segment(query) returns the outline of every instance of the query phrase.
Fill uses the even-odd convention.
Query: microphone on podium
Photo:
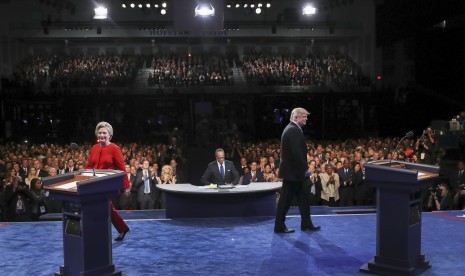
[[[413,136],[414,135],[413,131],[408,131],[410,132],[407,132],[405,136],[401,138],[397,145],[395,149],[395,152],[397,152],[397,150],[400,144],[405,138],[409,138]],[[392,162],[392,158],[391,156],[390,163]]]

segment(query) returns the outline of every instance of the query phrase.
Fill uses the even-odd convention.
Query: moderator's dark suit
[[[239,174],[234,165],[232,161],[224,160],[225,171],[225,175],[224,180],[221,176],[218,165],[217,161],[214,161],[209,164],[201,179],[202,185],[217,184],[221,185],[230,184],[236,185],[239,181]]]
[[[337,172],[339,176],[340,183],[339,192],[340,200],[339,202],[340,206],[352,206],[354,201],[354,197],[355,191],[354,186],[352,180],[353,182],[354,169],[352,168],[347,168],[347,172],[346,173],[345,168],[342,167],[337,170]]]
[[[139,171],[141,172],[137,172],[136,177],[134,184],[134,185],[138,190],[138,194],[137,199],[140,205],[140,209],[142,210],[147,209],[153,209],[155,208],[156,196],[156,180],[152,179],[150,171],[148,171],[148,183],[150,186],[150,193],[146,194],[145,191],[145,185],[144,183],[145,179],[143,175],[143,171]]]
[[[306,174],[308,168],[307,159],[307,148],[304,134],[299,126],[293,122],[290,122],[283,131],[281,139],[281,153],[279,177],[283,179],[282,192],[278,204],[275,222],[275,231],[281,231],[287,228],[285,224],[285,218],[291,204],[293,197],[296,196],[298,201],[301,218],[301,228],[311,227],[313,226],[310,215],[309,194],[309,181],[304,181],[307,179]]]
[[[242,185],[247,185],[251,183],[252,182],[265,182],[264,176],[262,172],[258,171],[255,171],[256,174],[254,179],[252,179],[252,172],[248,172],[244,173],[243,178]]]

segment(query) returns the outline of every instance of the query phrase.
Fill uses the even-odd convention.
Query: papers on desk
[[[73,181],[75,182],[71,182],[64,184],[56,186],[55,187],[55,188],[66,189],[76,189],[77,187],[77,181]]]
[[[202,189],[216,189],[217,187],[217,185],[215,184],[211,184],[209,185],[204,186],[200,186],[197,188]]]
[[[240,188],[246,188],[249,186],[247,185],[222,185],[219,187],[215,184],[209,184],[211,185],[202,186],[198,186],[199,189],[217,189],[217,188],[221,189]]]

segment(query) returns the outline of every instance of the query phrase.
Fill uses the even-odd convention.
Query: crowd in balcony
[[[92,56],[76,55],[44,55],[30,56],[17,65],[14,75],[13,82],[20,87],[27,87],[41,89],[46,88],[55,89],[78,88],[88,87],[98,88],[122,86],[126,86],[134,81],[137,71],[142,65],[142,57],[135,55],[101,55]]]
[[[213,86],[232,85],[232,72],[230,62],[226,56],[210,54],[192,55],[191,54],[181,55],[172,53],[165,55],[162,54],[154,56],[151,61],[151,71],[148,80],[148,86],[167,87],[181,87],[204,86]]]
[[[120,87],[133,84],[138,70],[143,68],[144,61],[146,66],[150,71],[147,82],[149,87],[184,87],[207,86],[221,86],[233,84],[233,66],[241,67],[246,80],[249,85],[306,86],[322,86],[332,84],[345,91],[354,85],[367,85],[368,83],[361,72],[360,67],[348,57],[341,54],[329,55],[312,55],[304,56],[258,53],[245,54],[240,59],[238,55],[228,55],[208,53],[198,54],[182,54],[174,53],[158,54],[148,58],[137,55],[119,55],[115,54],[103,55],[41,55],[29,56],[17,65],[12,81],[19,87],[40,89],[95,88]]]

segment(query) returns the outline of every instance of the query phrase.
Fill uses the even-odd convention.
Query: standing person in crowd
[[[292,110],[289,123],[284,130],[281,137],[281,150],[280,175],[283,179],[282,191],[278,201],[277,211],[275,220],[274,233],[291,233],[296,231],[292,229],[288,229],[285,223],[286,216],[294,196],[297,197],[301,219],[301,231],[311,231],[320,230],[320,226],[313,225],[310,213],[309,192],[308,181],[306,181],[310,174],[306,156],[307,154],[307,147],[305,137],[301,128],[306,125],[307,117],[310,113],[303,108],[296,108]]]
[[[420,156],[420,162],[426,164],[430,164],[434,163],[435,156],[434,155],[434,150],[435,143],[436,141],[434,136],[434,132],[431,127],[427,127],[423,132],[421,137],[416,141],[415,148],[417,152]]]
[[[462,160],[457,163],[457,169],[456,174],[457,180],[453,179],[450,183],[455,183],[453,189],[451,189],[455,192],[454,201],[454,207],[457,209],[461,209],[465,210],[465,161]]]
[[[131,208],[132,206],[132,199],[131,192],[133,188],[133,181],[131,181],[131,166],[127,164],[125,166],[126,178],[128,179],[129,183],[129,189],[125,189],[125,191],[124,192],[120,194],[119,201],[119,205],[122,211],[123,210],[135,210]]]
[[[338,205],[339,197],[339,190],[340,184],[339,175],[336,173],[334,173],[334,169],[332,164],[325,164],[325,172],[319,174],[321,180],[322,188],[321,199],[322,197],[323,203],[321,204],[331,207],[335,207]]]
[[[92,146],[86,168],[103,169],[114,169],[122,171],[125,171],[125,166],[122,154],[121,149],[110,141],[113,136],[113,128],[108,122],[99,122],[96,127],[95,132],[98,143]],[[110,201],[111,211],[111,219],[112,223],[117,230],[119,234],[115,240],[120,241],[124,239],[125,235],[129,232],[129,228],[123,220]],[[123,189],[129,189],[129,181],[125,176],[123,179]]]
[[[224,149],[218,148],[215,152],[216,161],[211,162],[208,166],[206,170],[201,178],[201,182],[203,185],[216,184],[220,185],[231,184],[236,185],[239,181],[239,174],[236,169],[232,161],[225,160],[225,154]]]
[[[352,182],[355,190],[355,201],[356,205],[366,205],[369,195],[369,188],[368,184],[365,180],[365,176],[361,166],[362,166],[361,163],[356,163],[354,169],[354,173]]]
[[[47,212],[46,207],[46,195],[43,189],[42,182],[39,178],[35,178],[31,180],[31,191],[30,191],[32,198],[32,220],[38,220],[40,216],[46,213]]]
[[[156,180],[154,180],[152,172],[151,173],[149,169],[150,165],[148,160],[144,160],[142,164],[142,171],[137,173],[136,178],[134,185],[138,190],[138,196],[137,198],[140,205],[140,210],[154,209],[156,200]]]
[[[6,215],[7,221],[31,221],[32,201],[32,196],[27,186],[21,181],[19,176],[14,176],[11,184],[5,187],[5,195]]]
[[[354,201],[354,189],[353,180],[354,170],[349,165],[349,160],[345,158],[342,164],[342,167],[337,170],[339,177],[340,184],[339,191],[340,200],[339,203],[340,206],[352,206]]]
[[[252,182],[265,182],[264,175],[262,172],[257,169],[258,165],[257,166],[257,162],[252,162],[250,166],[250,171],[246,172],[243,176],[242,185],[247,185],[251,183]]]
[[[310,183],[310,204],[313,205],[320,205],[321,199],[321,190],[322,192],[321,180],[318,173],[317,173],[315,168],[315,164],[311,164],[310,163],[309,168],[311,174],[309,179]]]

